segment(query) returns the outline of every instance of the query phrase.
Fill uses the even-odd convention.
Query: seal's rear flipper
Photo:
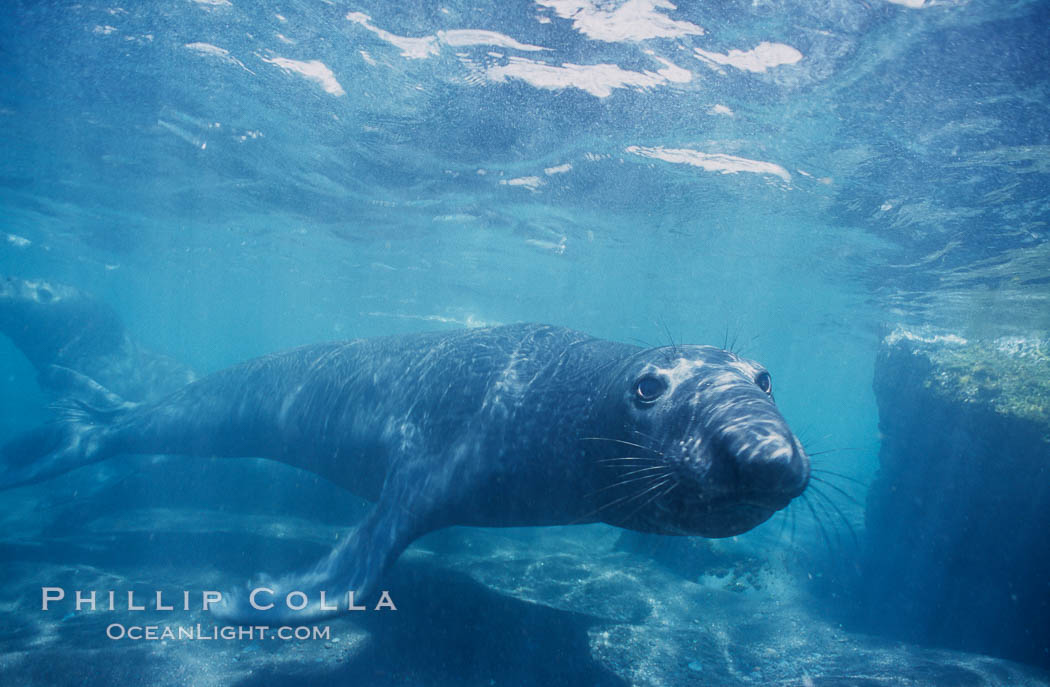
[[[133,403],[128,403],[89,377],[70,368],[58,365],[49,365],[40,370],[38,377],[42,387],[63,388],[66,396],[82,406],[89,407],[96,414],[111,414],[134,407]],[[53,408],[63,409],[70,401],[63,401],[54,405]]]
[[[52,408],[56,413],[56,418],[51,422],[14,438],[0,448],[0,490],[36,483],[109,457],[111,452],[107,446],[108,430],[115,420],[134,405],[125,402],[92,380],[72,370],[50,365],[50,373],[60,376],[69,384],[75,387],[82,398],[68,398],[54,404]]]
[[[407,545],[420,534],[411,524],[416,520],[408,512],[382,498],[360,524],[344,537],[330,554],[306,571],[276,579],[262,577],[237,591],[224,593],[222,603],[210,609],[213,614],[222,621],[270,625],[313,623],[348,611],[348,592],[353,592],[354,603],[360,605],[367,601],[374,605],[373,596],[381,575],[398,557]],[[325,606],[321,605],[321,592],[325,594]],[[305,607],[294,610],[304,603]]]

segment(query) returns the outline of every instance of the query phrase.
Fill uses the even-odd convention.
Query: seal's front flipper
[[[330,554],[306,571],[276,579],[263,577],[232,593],[224,593],[222,603],[210,609],[213,614],[224,621],[270,625],[313,622],[348,611],[348,592],[352,591],[355,605],[371,598],[381,575],[398,557],[408,544],[424,532],[418,527],[418,519],[389,499],[381,498],[363,521],[344,537]],[[324,607],[320,602],[324,591]]]

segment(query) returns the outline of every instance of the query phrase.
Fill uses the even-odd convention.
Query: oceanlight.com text
[[[244,626],[180,625],[126,625],[119,623],[112,623],[106,627],[106,636],[111,640],[150,641],[209,641],[232,640],[249,641],[268,640],[291,641],[330,640],[331,635],[329,626],[282,626],[274,627],[262,625]]]

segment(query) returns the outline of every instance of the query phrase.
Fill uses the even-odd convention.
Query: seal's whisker
[[[579,518],[574,522],[579,522],[584,521],[596,515],[602,511],[619,503],[635,499],[647,493],[650,490],[646,490],[622,496],[612,501],[608,502]],[[650,476],[651,479],[659,480],[660,476]],[[598,492],[595,492],[590,495],[593,495]]]
[[[627,477],[639,473],[656,470],[666,470],[668,466],[660,465],[654,465],[654,466],[639,468],[623,474],[622,477]]]
[[[787,508],[781,511],[782,517],[780,518],[781,522],[780,528],[778,532],[777,539],[778,541],[782,541],[784,532],[787,524],[790,518],[790,508]]]
[[[843,479],[856,484],[866,489],[871,485],[860,480],[847,475],[821,468],[811,467],[811,473],[818,473],[826,475],[830,475],[837,478]]]
[[[603,437],[581,437],[579,441],[604,441],[618,443],[638,448],[644,450],[649,451],[662,456],[663,452],[652,448],[635,443],[623,440]]]
[[[654,501],[670,493],[677,485],[677,481],[672,479],[662,482],[647,491],[652,491],[655,489],[659,489],[668,483],[667,481],[671,481],[676,482],[665,489],[654,494],[647,499],[638,507],[625,517],[624,521],[628,521],[640,511]]]
[[[632,496],[626,503],[636,500],[664,486],[672,479],[669,475],[667,478]],[[654,499],[658,494],[648,500],[640,505],[623,519],[627,521]]]
[[[814,426],[812,422],[808,422],[796,428],[795,433],[798,438],[802,443],[805,446],[811,443],[809,439],[810,437],[810,433],[814,431]]]
[[[825,501],[816,497],[824,495],[814,488],[813,495],[814,497],[811,502],[814,508],[818,509],[823,517],[823,521],[828,527],[836,543],[836,549],[841,549],[843,544],[838,524],[828,507]]]
[[[807,496],[804,500],[804,503],[811,514],[825,544],[829,553],[835,553],[838,549],[829,532],[829,525],[827,521],[828,517],[824,509],[818,510],[813,498]],[[835,541],[839,540],[836,534]]]
[[[600,459],[595,462],[610,464],[610,467],[615,466],[612,464],[618,464],[625,467],[638,463],[645,463],[653,465],[662,465],[666,463],[655,458],[634,456],[623,456],[612,458]]]
[[[851,523],[842,510],[829,496],[814,486],[814,493],[825,501],[835,512],[850,534],[855,547],[860,548],[859,542],[857,538],[856,533]]]
[[[833,547],[822,522],[821,521],[809,499],[807,494],[803,493],[802,496],[802,501],[807,507],[815,521],[829,552],[833,551]]]
[[[679,357],[678,356],[678,349],[671,334],[670,330],[667,325],[665,321],[663,321],[661,317],[661,324],[666,334],[669,341],[670,348],[671,348],[675,358]]]
[[[811,480],[817,482],[826,486],[827,488],[832,489],[846,498],[856,505],[863,507],[865,506],[856,498],[843,489],[829,481],[811,474]]]
[[[811,452],[807,451],[807,455],[812,458],[812,457],[834,453],[841,452],[853,452],[865,450],[863,449],[851,447],[844,447],[842,448],[836,448],[823,450],[815,452]]]
[[[598,489],[591,494],[597,494],[607,490],[646,480],[654,481],[665,475],[641,475],[643,476],[634,477],[617,482]]]
[[[778,541],[784,541],[784,534],[786,530],[788,534],[787,542],[790,544],[793,543],[796,505],[797,507],[797,501],[793,500],[790,504],[779,512],[781,515],[781,526],[777,536]]]
[[[599,374],[604,372],[613,366],[620,363],[622,361],[615,359],[604,362],[591,369],[595,374]]]

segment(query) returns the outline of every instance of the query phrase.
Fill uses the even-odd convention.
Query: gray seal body
[[[220,615],[230,619],[312,620],[329,613],[315,602],[322,589],[331,599],[351,589],[366,595],[409,542],[427,532],[452,525],[515,526],[601,522],[653,533],[726,537],[752,529],[801,494],[809,480],[809,459],[773,403],[769,374],[758,364],[709,345],[642,349],[547,325],[526,324],[313,345],[256,359],[210,375],[157,400],[134,404],[121,401],[89,380],[80,380],[90,399],[66,402],[60,421],[4,448],[0,488],[34,482],[119,453],[265,457],[316,473],[376,504],[326,558],[302,573],[258,582],[279,593],[302,590],[313,603],[297,613],[279,606],[263,614],[248,605],[245,592],[228,594]]]

